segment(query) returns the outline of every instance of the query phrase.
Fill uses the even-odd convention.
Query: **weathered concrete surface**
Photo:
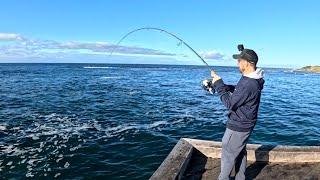
[[[246,174],[246,179],[269,180],[298,180],[305,179],[316,180],[320,180],[320,163],[274,163],[252,162],[252,161],[248,163]],[[209,180],[217,179],[220,172],[220,159],[209,158],[202,154],[200,151],[194,150],[191,159],[187,168],[182,178],[184,180],[196,180],[200,179]],[[234,176],[234,171],[232,175]]]

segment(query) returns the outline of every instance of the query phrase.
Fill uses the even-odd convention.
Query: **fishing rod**
[[[160,28],[148,27],[145,27],[141,28],[135,29],[131,31],[126,34],[118,41],[116,45],[112,50],[110,54],[110,57],[116,49],[123,40],[125,39],[130,35],[138,31],[147,30],[152,30],[165,33],[178,40],[191,50],[204,64],[208,67],[209,71],[212,71],[212,69],[208,63],[195,51],[192,47],[183,40],[174,34],[165,30],[164,30]]]

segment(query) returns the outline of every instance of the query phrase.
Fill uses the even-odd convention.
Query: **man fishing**
[[[237,59],[237,63],[242,76],[237,85],[235,86],[226,85],[221,78],[213,71],[211,71],[212,81],[212,86],[218,93],[224,106],[229,110],[226,130],[222,139],[221,166],[221,172],[219,176],[219,180],[223,180],[230,179],[230,175],[232,171],[233,167],[235,167],[236,176],[235,177],[236,180],[245,180],[245,173],[247,162],[247,156],[246,145],[256,123],[260,101],[261,91],[263,88],[264,81],[263,76],[263,71],[257,67],[258,57],[254,51],[250,49],[244,49],[243,45],[239,45],[238,48],[241,53],[233,55],[233,59]]]

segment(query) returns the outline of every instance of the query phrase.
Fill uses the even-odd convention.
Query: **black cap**
[[[255,53],[256,52],[250,49],[245,49],[244,50],[243,45],[238,45],[239,52],[240,51],[242,52],[239,54],[234,54],[233,57],[235,59],[244,59],[248,61],[253,63],[257,63],[258,61],[258,55]]]

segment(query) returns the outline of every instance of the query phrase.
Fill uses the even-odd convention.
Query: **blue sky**
[[[53,1],[45,0],[40,1],[31,0],[27,1],[9,0],[3,0],[0,7],[0,62],[62,62],[137,63],[176,64],[202,64],[187,48],[177,45],[177,41],[161,33],[146,31],[137,33],[127,39],[117,48],[114,56],[110,57],[109,53],[121,37],[127,32],[140,27],[157,27],[165,29],[176,34],[187,42],[213,65],[237,65],[231,58],[231,54],[237,53],[236,47],[241,42],[248,48],[254,49],[258,53],[261,66],[285,67],[295,67],[320,64],[319,49],[320,51],[320,22],[320,1],[278,1],[274,0],[262,1],[225,1],[199,0],[181,1],[163,0],[159,1],[147,0],[134,1],[130,0],[81,1],[71,0],[66,1],[58,0]]]

